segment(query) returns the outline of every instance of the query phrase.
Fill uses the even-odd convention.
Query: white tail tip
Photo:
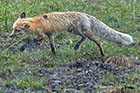
[[[133,37],[127,34],[123,34],[123,40],[122,44],[128,45],[134,42],[133,38],[131,38]]]

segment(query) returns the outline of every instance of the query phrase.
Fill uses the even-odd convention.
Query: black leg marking
[[[51,50],[53,54],[54,55],[55,55],[55,51],[54,42],[53,33],[46,33],[46,34],[48,37],[50,41],[50,44]]]
[[[22,53],[25,49],[26,48],[33,44],[35,44],[38,40],[38,38],[34,38],[36,39],[29,40],[22,46],[21,46],[20,50]]]
[[[53,55],[57,55],[55,53],[55,50],[53,42],[50,40],[51,52],[52,50]]]
[[[31,40],[27,41],[22,47],[21,45],[20,51],[23,52],[24,51],[26,47],[30,46],[30,44],[35,40]]]
[[[74,50],[77,50],[83,41],[85,41],[86,37],[82,37],[80,41],[74,46]]]
[[[90,40],[96,43],[98,46],[100,50],[101,55],[104,56],[104,51],[102,45],[102,43],[101,43],[97,40],[96,39],[91,33],[84,33],[85,36]]]

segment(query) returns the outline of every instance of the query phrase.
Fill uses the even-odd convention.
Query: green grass
[[[67,32],[61,33],[55,33],[55,43],[56,47],[57,57],[51,56],[51,51],[48,44],[48,39],[44,40],[42,47],[45,45],[47,46],[43,49],[38,48],[34,50],[28,49],[21,53],[19,51],[20,45],[19,44],[12,46],[11,45],[21,40],[25,37],[24,35],[18,36],[11,40],[4,37],[11,33],[11,28],[13,24],[20,14],[25,11],[28,17],[32,17],[46,13],[60,11],[75,11],[84,12],[94,16],[105,23],[112,28],[121,32],[130,34],[134,38],[135,44],[129,46],[123,45],[119,45],[108,41],[96,36],[99,41],[103,42],[103,46],[105,51],[105,55],[104,59],[107,60],[109,57],[123,55],[134,61],[140,61],[140,2],[137,0],[94,0],[90,2],[85,3],[84,0],[30,0],[32,4],[30,4],[24,0],[0,0],[0,75],[0,84],[5,85],[12,82],[29,92],[31,90],[35,91],[34,87],[37,89],[41,88],[44,78],[34,77],[33,78],[32,74],[22,73],[23,74],[15,73],[16,77],[14,80],[9,71],[13,72],[15,69],[19,69],[19,70],[31,68],[33,69],[40,68],[44,68],[48,70],[53,70],[61,65],[78,61],[103,61],[98,48],[96,44],[89,40],[87,40],[81,45],[79,50],[75,51],[73,48],[80,38]],[[108,81],[112,81],[114,76],[105,76],[109,77]],[[134,80],[139,74],[134,76],[130,73],[129,77],[133,77]],[[128,84],[138,85],[136,82],[133,83],[128,80]],[[15,53],[9,50],[14,48]],[[32,86],[32,89],[28,89],[28,86]],[[32,35],[29,35],[28,38],[32,38]]]

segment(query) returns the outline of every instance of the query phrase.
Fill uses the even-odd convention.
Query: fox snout
[[[14,32],[13,30],[11,34],[8,35],[12,38],[14,37]]]
[[[18,35],[23,33],[18,33],[12,34],[13,33],[9,34],[9,37],[12,38],[16,37]]]
[[[8,35],[12,38],[13,38],[18,35],[20,34],[16,32],[20,31],[16,29],[13,29],[12,33]]]
[[[13,38],[18,35],[16,34],[10,34],[9,37],[11,38]]]

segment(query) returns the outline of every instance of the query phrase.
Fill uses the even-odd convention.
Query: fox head
[[[20,16],[15,22],[12,27],[12,34],[11,32],[10,37],[14,37],[15,36],[23,31],[24,31],[24,32],[30,28],[30,27],[29,23],[25,21],[26,17],[26,13],[24,11]]]

